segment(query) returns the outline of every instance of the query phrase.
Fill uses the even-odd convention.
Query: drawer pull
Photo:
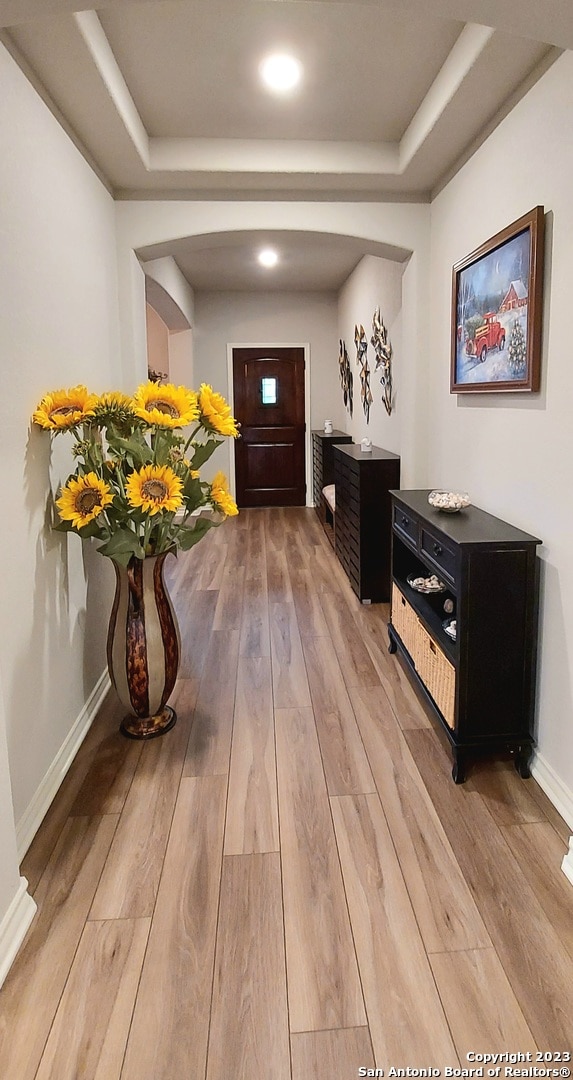
[[[443,553],[443,549],[438,543],[434,543],[433,548],[434,554],[437,556],[441,556]]]
[[[402,526],[407,527],[409,524],[409,518],[405,516],[402,516],[401,521]]]

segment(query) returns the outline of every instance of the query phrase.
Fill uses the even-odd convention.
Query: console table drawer
[[[421,535],[421,552],[428,559],[441,571],[444,576],[454,583],[456,579],[456,553],[446,546],[444,542],[430,532],[422,528]]]
[[[405,534],[416,547],[418,543],[418,519],[407,514],[398,506],[394,505],[393,520],[393,524],[401,533]]]

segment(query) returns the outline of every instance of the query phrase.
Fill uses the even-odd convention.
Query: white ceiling
[[[1,38],[116,198],[217,198],[429,200],[564,48],[573,48],[573,0],[390,0],[106,0],[94,8],[81,0],[0,0]],[[236,234],[223,251],[219,243],[157,245],[143,254],[149,259],[172,253],[195,288],[226,287],[260,289],[261,273],[253,262],[254,241],[264,240]],[[350,239],[339,245],[315,237],[312,251],[304,238],[279,234],[284,256],[272,282],[279,287],[335,287],[363,254]],[[269,51],[292,51],[304,65],[303,83],[294,95],[278,99],[262,89],[256,76],[259,62]]]

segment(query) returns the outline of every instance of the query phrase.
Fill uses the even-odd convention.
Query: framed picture
[[[453,267],[452,286],[451,371],[450,392],[455,393],[494,391],[538,391],[540,381],[540,366],[544,232],[544,207],[539,205],[489,240]]]

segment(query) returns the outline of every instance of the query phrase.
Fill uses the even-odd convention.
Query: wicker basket
[[[419,619],[411,606],[397,586],[393,583],[392,590],[391,613],[391,622],[416,665],[416,649],[419,637],[418,633]]]
[[[427,689],[441,712],[449,727],[453,729],[455,725],[455,669],[437,644],[420,623],[419,632],[418,649],[416,659],[416,668]]]
[[[450,728],[455,727],[455,669],[438,645],[424,627],[413,609],[400,590],[394,583],[392,590],[391,622],[411,657],[417,672]]]

